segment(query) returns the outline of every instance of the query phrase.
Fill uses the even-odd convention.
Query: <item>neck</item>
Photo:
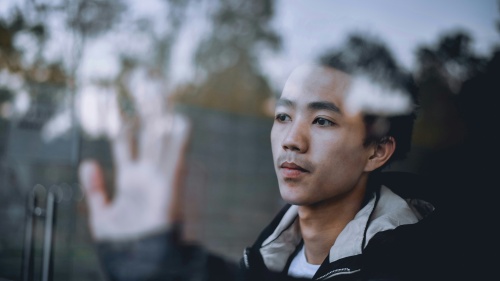
[[[300,229],[304,244],[307,261],[312,264],[321,264],[329,254],[330,249],[335,242],[338,236],[349,222],[353,219],[362,206],[366,189],[366,180],[364,180],[349,192],[343,195],[341,199],[337,198],[311,205],[307,205],[299,206],[298,211]]]

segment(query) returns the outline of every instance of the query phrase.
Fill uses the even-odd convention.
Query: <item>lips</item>
[[[307,170],[296,164],[292,162],[286,162],[282,163],[280,167],[282,168],[298,170],[305,172],[309,172]]]
[[[308,170],[292,162],[283,162],[280,166],[280,171],[283,177],[288,178],[297,178],[309,172]]]

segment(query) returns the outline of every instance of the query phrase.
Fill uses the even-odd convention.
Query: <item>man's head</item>
[[[369,173],[381,169],[396,157],[401,160],[409,149],[414,115],[414,101],[396,82],[404,79],[386,79],[385,75],[396,75],[396,72],[370,74],[369,67],[346,64],[334,57],[322,58],[321,63],[302,66],[294,70],[287,81],[281,96],[276,105],[274,125],[271,134],[273,157],[281,194],[284,200],[292,204],[307,205],[350,197],[358,198],[363,195]]]

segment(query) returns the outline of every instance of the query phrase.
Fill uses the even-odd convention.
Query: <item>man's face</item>
[[[298,205],[310,205],[328,200],[336,200],[348,194],[360,186],[360,181],[366,174],[366,165],[372,152],[370,148],[363,145],[365,134],[365,126],[361,114],[348,112],[345,106],[345,100],[350,81],[350,76],[334,69],[317,66],[304,66],[295,70],[288,79],[281,96],[276,105],[275,114],[275,119],[271,133],[272,152],[281,195],[286,202]]]

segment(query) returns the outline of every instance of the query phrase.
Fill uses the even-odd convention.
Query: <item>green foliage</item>
[[[271,28],[271,20],[274,14],[274,0],[247,1],[241,0],[219,0],[210,16],[211,22],[211,30],[198,46],[194,58],[194,62],[202,78],[202,83],[197,85],[182,97],[181,101],[225,111],[255,115],[265,115],[264,104],[273,95],[266,78],[263,77],[259,68],[259,56],[265,49],[278,50],[281,46],[281,37]]]
[[[67,7],[65,9],[68,13],[67,24],[72,30],[84,36],[91,36],[89,37],[100,35],[111,29],[116,24],[120,22],[120,17],[126,9],[126,6],[122,0],[78,0],[76,1],[72,1],[66,2]]]
[[[273,31],[270,25],[270,21],[274,13],[272,0],[247,1],[241,0],[220,0],[217,6],[218,9],[210,16],[213,24],[211,33],[201,42],[196,52],[195,61],[199,67],[209,73],[217,72],[231,66],[236,64],[240,60],[248,60],[249,66],[253,66],[256,61],[256,57],[261,48],[270,48],[275,50],[281,47],[281,40],[279,35]]]

